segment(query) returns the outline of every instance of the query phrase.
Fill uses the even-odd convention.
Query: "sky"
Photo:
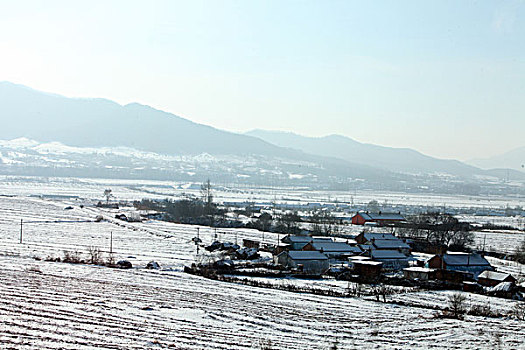
[[[0,79],[71,97],[103,97],[123,104],[138,102],[182,116],[196,122],[235,132],[263,129],[290,131],[309,136],[341,134],[362,142],[415,149],[431,156],[464,160],[493,156],[525,145],[525,1],[254,1],[129,1],[0,1]]]

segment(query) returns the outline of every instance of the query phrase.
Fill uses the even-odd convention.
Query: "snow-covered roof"
[[[328,237],[318,237],[306,236],[290,235],[286,235],[288,236],[283,237],[282,241],[284,242],[293,243],[300,243],[319,242],[333,242],[332,238]]]
[[[443,256],[444,261],[448,265],[467,266],[491,266],[489,262],[485,258],[478,254],[462,253],[448,253]]]
[[[315,242],[311,244],[313,248],[318,251],[322,250],[324,252],[342,252],[361,253],[361,249],[357,247],[353,247],[343,242]]]
[[[422,267],[414,266],[412,267],[410,267],[403,269],[404,271],[415,272],[424,272],[426,273],[436,271],[436,269]]]
[[[488,287],[484,289],[488,292],[507,292],[512,290],[513,284],[512,282],[502,282],[493,287]]]
[[[480,278],[484,278],[497,281],[503,281],[510,276],[512,276],[508,273],[498,272],[495,271],[485,270],[477,277]]]
[[[288,254],[291,259],[296,260],[327,260],[328,258],[323,254],[318,251],[287,251],[289,252],[284,252],[280,254]]]
[[[369,241],[374,240],[399,240],[399,239],[391,234],[387,233],[381,233],[365,232],[364,235],[365,240]]]
[[[371,253],[371,258],[374,259],[407,259],[407,257],[403,254],[396,250],[372,250]]]
[[[371,265],[376,266],[382,265],[382,262],[377,261],[365,260],[357,260],[352,262],[355,264],[367,265]]]
[[[403,216],[398,213],[386,213],[381,212],[377,213],[361,212],[359,212],[359,215],[363,217],[366,220],[406,220]]]
[[[400,240],[375,240],[374,239],[373,244],[376,248],[383,249],[410,249],[409,245]]]
[[[370,257],[366,256],[358,255],[360,256],[354,256],[348,257],[348,260],[353,262],[356,261],[365,261],[365,260],[369,261],[370,259]]]

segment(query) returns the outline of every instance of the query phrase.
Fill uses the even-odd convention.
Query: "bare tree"
[[[100,249],[97,247],[90,246],[88,249],[89,263],[92,264],[98,265],[102,265],[103,263],[102,253]]]
[[[297,212],[289,212],[284,214],[279,217],[278,224],[285,232],[286,233],[291,234],[295,234],[299,233],[300,229],[299,223],[303,221],[302,220],[300,216],[299,216]]]
[[[111,189],[105,189],[104,191],[104,195],[106,198],[106,203],[109,204],[109,201],[112,196],[113,198],[112,191]]]
[[[512,310],[512,315],[519,320],[524,321],[525,321],[525,302],[523,302],[517,301]]]
[[[516,249],[515,254],[514,260],[520,263],[525,263],[525,238]]]
[[[417,215],[409,219],[409,224],[399,231],[403,235],[418,240],[426,241],[431,244],[437,246],[443,246],[462,250],[474,242],[474,236],[470,229],[469,223],[461,222],[451,214],[435,212],[429,212]]]

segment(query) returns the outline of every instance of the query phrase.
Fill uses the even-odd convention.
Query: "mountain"
[[[55,162],[55,170],[74,172],[72,164],[84,169],[95,166],[85,155],[90,154],[102,163],[119,159],[117,163],[125,162],[130,168],[136,161],[130,161],[130,156],[105,150],[92,152],[92,149],[124,147],[141,152],[175,156],[196,156],[204,154],[215,156],[230,156],[232,162],[250,164],[256,159],[267,167],[260,170],[264,173],[280,173],[285,180],[294,174],[298,180],[310,174],[320,181],[329,177],[366,179],[377,182],[391,182],[398,175],[369,166],[351,163],[337,158],[307,154],[301,151],[279,147],[255,137],[229,132],[198,124],[170,113],[135,103],[123,106],[105,99],[90,99],[70,98],[42,92],[23,86],[7,82],[0,82],[0,93],[0,140],[12,140],[4,144],[2,162],[5,173],[7,164],[29,171],[24,164],[25,160],[42,170],[46,163],[41,161],[42,147],[56,146],[60,149],[69,151],[58,153],[73,159],[73,163],[60,164]],[[7,156],[17,154],[13,149],[21,145],[25,158]],[[215,173],[219,166],[208,170],[208,174]],[[201,167],[201,176],[205,176],[205,169]],[[112,164],[105,164],[115,170]]]
[[[484,169],[497,168],[505,168],[523,172],[525,171],[525,147],[521,147],[505,153],[492,157],[480,159],[474,159],[467,162],[473,165]]]
[[[476,175],[492,175],[484,171],[456,160],[447,160],[434,158],[408,148],[393,148],[358,142],[345,136],[333,135],[322,137],[306,137],[292,133],[262,130],[254,130],[246,133],[246,135],[254,136],[278,146],[300,150],[304,152],[321,156],[333,156],[351,162],[376,167],[395,172],[418,174],[423,173],[436,173],[449,174],[457,176],[470,177]]]
[[[2,124],[0,131],[0,139],[8,140],[22,137],[45,142],[57,141],[71,146],[86,147],[104,147],[125,146],[147,151],[168,154],[197,154],[205,152],[213,154],[260,154],[269,155],[278,154],[283,151],[275,146],[256,138],[224,131],[192,122],[181,117],[146,106],[134,103],[123,106],[105,99],[86,99],[70,98],[41,92],[16,84],[1,82],[0,87],[0,120]],[[298,152],[287,152],[293,154]]]

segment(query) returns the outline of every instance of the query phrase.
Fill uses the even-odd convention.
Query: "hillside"
[[[470,160],[469,163],[473,165],[484,169],[497,168],[505,168],[512,169],[518,171],[525,172],[525,147],[520,147],[505,153],[495,156],[487,158]]]
[[[424,173],[441,173],[464,177],[470,177],[476,175],[495,175],[455,160],[447,160],[434,158],[408,148],[394,148],[362,143],[341,135],[331,135],[323,137],[307,137],[292,133],[260,130],[254,130],[245,134],[253,136],[279,146],[294,149],[321,156],[330,156],[339,158],[347,161],[380,168],[395,172],[419,174]]]

